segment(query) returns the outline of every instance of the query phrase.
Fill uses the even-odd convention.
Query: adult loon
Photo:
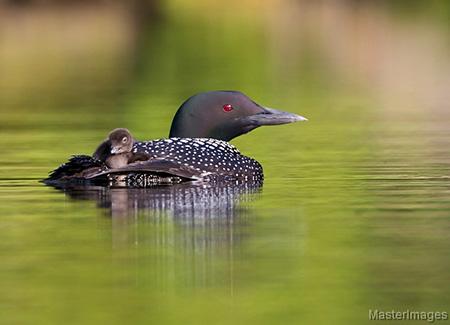
[[[130,133],[119,133],[116,141],[127,138],[129,142],[125,160],[113,165],[109,161],[117,151],[112,144],[115,130],[97,149],[92,157],[84,155],[74,156],[66,163],[55,169],[45,181],[47,183],[70,181],[85,181],[98,183],[106,180],[113,185],[139,186],[139,187],[157,184],[170,184],[193,180],[210,181],[230,181],[263,182],[263,167],[255,160],[243,155],[227,141],[263,125],[276,125],[308,120],[302,116],[261,106],[239,91],[211,91],[192,96],[181,105],[174,117],[168,138],[142,142],[133,140]],[[115,184],[119,179],[121,184]]]

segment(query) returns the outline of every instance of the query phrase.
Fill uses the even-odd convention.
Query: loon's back
[[[130,164],[122,168],[112,169],[105,168],[95,169],[89,175],[76,173],[73,178],[79,181],[84,179],[91,182],[104,181],[107,176],[112,185],[132,186],[143,187],[154,185],[179,183],[185,181],[198,181],[219,182],[242,181],[254,183],[263,182],[263,173],[262,166],[254,159],[244,156],[233,146],[227,142],[209,138],[169,138],[143,142],[134,142],[132,152],[148,156],[148,160]],[[50,175],[65,175],[64,180],[72,181],[70,171],[78,171],[81,167],[85,170],[89,168],[87,156],[76,156],[67,163],[60,166]],[[92,160],[93,167],[98,167],[98,160]],[[56,180],[50,178],[46,181]],[[78,163],[82,166],[77,168]],[[77,157],[80,157],[78,162]]]
[[[165,159],[169,161],[197,171],[198,177],[217,176],[240,179],[251,179],[255,180],[262,179],[263,175],[262,166],[255,160],[241,154],[237,148],[227,142],[210,138],[171,138],[167,139],[162,139],[145,142],[136,142],[133,148],[133,153],[143,153],[147,155],[152,159]]]

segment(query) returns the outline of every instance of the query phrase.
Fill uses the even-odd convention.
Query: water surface
[[[0,315],[5,324],[97,323],[332,324],[368,323],[368,309],[391,310],[450,311],[449,269],[450,225],[450,120],[448,95],[443,86],[448,80],[448,33],[439,19],[408,20],[379,8],[300,7],[282,2],[252,16],[253,6],[240,14],[226,11],[213,15],[214,9],[189,7],[179,11],[169,6],[165,15],[152,24],[134,29],[123,23],[105,25],[118,33],[92,34],[90,42],[81,42],[78,55],[66,44],[55,54],[50,36],[31,46],[34,52],[17,56],[25,44],[14,42],[16,30],[12,28],[2,44],[8,69],[0,79],[0,148],[0,257]],[[308,123],[261,128],[232,141],[244,154],[256,158],[264,167],[266,179],[262,188],[182,186],[137,190],[95,188],[59,190],[38,182],[73,153],[92,153],[98,143],[115,127],[127,127],[141,140],[167,136],[172,117],[180,103],[193,93],[213,89],[240,89],[260,103],[308,116]],[[64,37],[54,30],[53,39],[76,41],[76,32],[68,28]],[[336,29],[343,38],[333,42]],[[91,44],[101,44],[96,51]],[[372,39],[371,48],[365,40]]]

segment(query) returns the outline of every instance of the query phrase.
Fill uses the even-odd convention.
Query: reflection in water
[[[166,216],[173,218],[176,222],[187,225],[201,223],[205,220],[220,222],[233,219],[240,203],[250,200],[251,194],[259,192],[262,187],[262,183],[250,184],[232,184],[185,183],[169,186],[157,186],[146,188],[112,188],[97,186],[68,185],[58,188],[72,198],[94,200],[102,207],[110,209],[112,217],[130,217],[140,215],[161,217]]]
[[[135,265],[140,274],[137,278],[138,282],[150,283],[164,291],[179,285],[195,288],[221,285],[233,292],[234,249],[239,249],[243,236],[242,227],[254,213],[242,205],[250,201],[261,191],[262,184],[227,184],[221,185],[184,183],[172,186],[157,186],[149,188],[112,188],[88,186],[69,186],[60,189],[68,196],[77,200],[92,200],[97,202],[98,206],[108,209],[111,215],[111,236],[114,259],[119,269]],[[142,255],[146,256],[145,265],[141,265]],[[135,252],[130,255],[130,249]]]

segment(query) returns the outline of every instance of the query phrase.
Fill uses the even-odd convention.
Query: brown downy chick
[[[113,129],[105,141],[101,143],[93,155],[94,158],[104,162],[110,168],[120,168],[139,160],[146,160],[149,158],[145,154],[135,153],[132,152],[133,145],[135,141],[129,131],[124,128]]]

